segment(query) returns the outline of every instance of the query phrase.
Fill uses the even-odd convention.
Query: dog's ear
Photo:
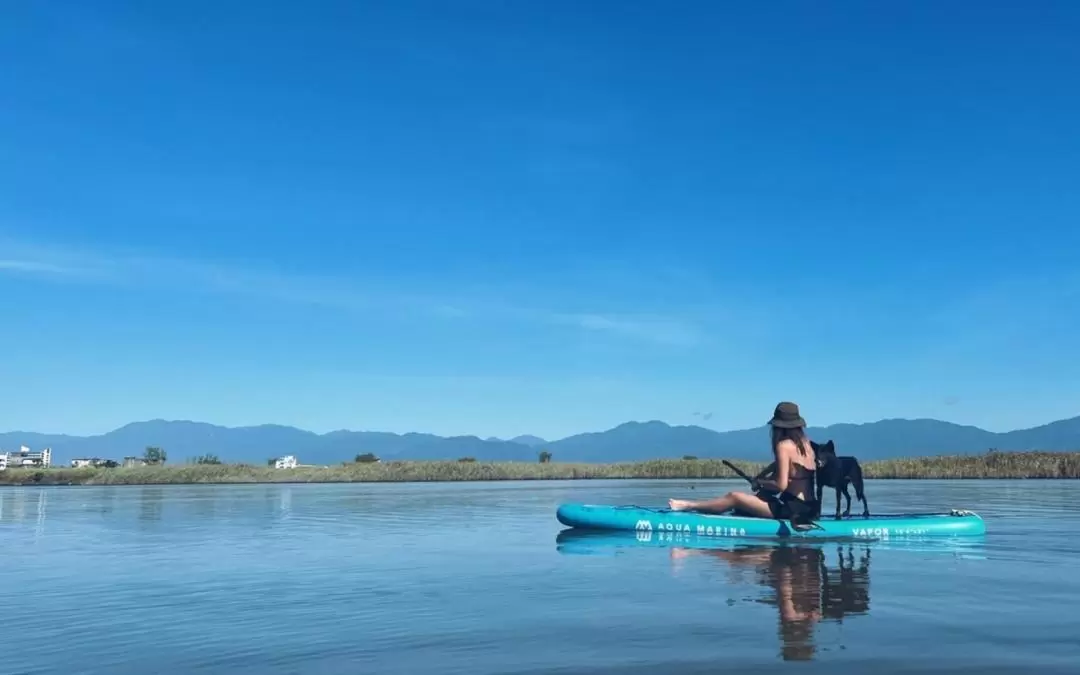
[[[825,447],[831,452],[835,452],[835,445],[832,439],[831,439],[826,442]]]

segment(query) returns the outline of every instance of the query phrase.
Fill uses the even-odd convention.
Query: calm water
[[[758,545],[689,550],[629,536],[560,539],[554,508],[564,500],[661,505],[668,496],[705,494],[742,485],[724,482],[611,482],[473,484],[0,488],[0,551],[5,642],[0,673],[321,673],[728,673],[734,667],[836,673],[839,665],[889,672],[1076,673],[1080,656],[1080,505],[1077,482],[869,482],[870,506],[879,511],[974,508],[987,518],[989,533],[977,546],[822,545],[805,547]]]

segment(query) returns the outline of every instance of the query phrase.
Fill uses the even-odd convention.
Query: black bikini
[[[789,520],[793,522],[808,523],[816,516],[815,502],[801,499],[786,491],[778,493],[770,491],[762,491],[755,494],[767,504],[773,518],[780,520]],[[798,464],[793,464],[789,480],[809,480],[809,487],[808,494],[814,494],[815,470],[804,467]]]

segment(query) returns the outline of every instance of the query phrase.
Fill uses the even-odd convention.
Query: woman
[[[732,492],[712,500],[697,501],[670,499],[669,503],[671,510],[693,510],[720,513],[733,509],[758,517],[807,522],[816,516],[814,490],[815,456],[804,430],[806,424],[795,403],[782,402],[776,406],[773,418],[768,422],[771,427],[772,449],[775,459],[775,480],[757,480],[752,488],[756,493]],[[774,494],[758,494],[761,489]]]

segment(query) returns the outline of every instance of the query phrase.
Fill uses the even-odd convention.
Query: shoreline
[[[57,486],[115,485],[327,483],[371,483],[582,480],[613,479],[661,479],[686,480],[739,479],[720,459],[657,459],[640,462],[614,463],[563,463],[491,462],[443,460],[435,461],[386,461],[284,469],[246,464],[191,464],[114,468],[10,468],[0,472],[0,486],[52,485]],[[864,477],[869,480],[912,479],[948,480],[991,479],[1080,479],[1080,452],[991,452],[975,455],[950,455],[869,461],[862,463]],[[750,476],[765,468],[765,462],[730,460]]]

